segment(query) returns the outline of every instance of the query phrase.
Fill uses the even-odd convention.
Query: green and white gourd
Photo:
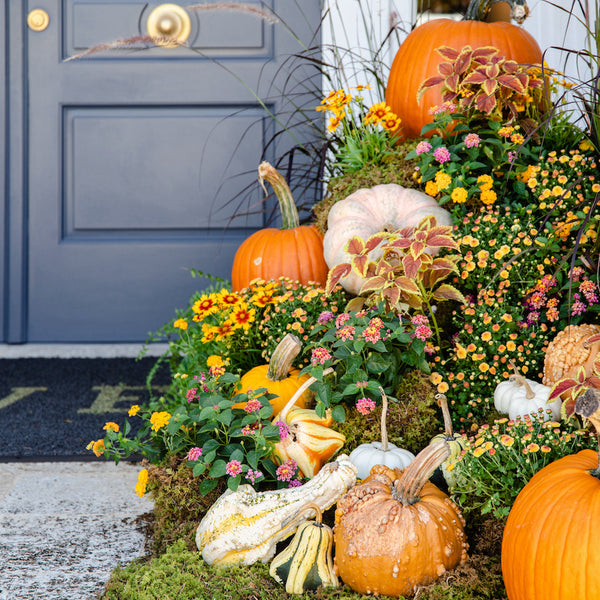
[[[236,491],[226,490],[209,509],[197,528],[195,542],[204,560],[210,565],[251,565],[258,561],[267,562],[275,555],[277,543],[293,534],[301,523],[307,518],[300,509],[308,502],[313,502],[322,510],[329,508],[356,483],[357,469],[343,453],[335,461],[325,464],[315,476],[302,486],[258,492],[250,485],[240,485]]]
[[[272,561],[269,572],[272,577],[281,584],[285,585],[286,592],[290,594],[302,594],[307,590],[315,590],[321,587],[339,587],[339,581],[335,573],[333,565],[332,552],[334,536],[332,529],[322,522],[322,516],[321,509],[315,503],[309,503],[300,511],[314,510],[316,514],[316,521],[308,521],[301,524],[298,528],[290,544],[279,554]]]
[[[350,461],[358,468],[358,479],[365,479],[370,473],[372,467],[376,465],[383,465],[393,469],[403,469],[414,460],[415,456],[412,452],[398,447],[388,441],[386,421],[388,406],[388,400],[382,388],[380,387],[382,398],[381,431],[381,442],[377,441],[360,445],[352,451],[349,457]]]

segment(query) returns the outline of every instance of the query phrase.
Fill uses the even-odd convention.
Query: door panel
[[[50,15],[50,26],[43,32],[28,31],[28,126],[29,168],[27,314],[27,341],[48,342],[139,341],[168,320],[202,282],[188,274],[191,268],[229,279],[234,252],[245,237],[264,225],[263,200],[259,187],[253,184],[264,147],[270,147],[266,159],[274,161],[291,147],[292,139],[283,135],[277,145],[268,145],[278,128],[251,90],[264,97],[286,85],[286,58],[301,48],[282,25],[272,25],[252,15],[230,11],[191,13],[190,48],[119,49],[97,53],[73,60],[66,59],[99,43],[145,34],[146,17],[157,4],[71,0],[35,0],[29,8],[43,8]],[[288,23],[311,21],[317,28],[320,2],[273,2],[273,10]],[[268,98],[268,110],[283,115],[292,110],[285,97]],[[314,106],[315,98],[311,94],[293,98],[294,104]],[[304,35],[308,44],[311,29],[304,26]]]

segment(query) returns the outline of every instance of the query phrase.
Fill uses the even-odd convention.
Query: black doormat
[[[48,358],[0,359],[0,461],[67,460],[99,460],[86,447],[90,441],[103,437],[105,422],[112,421],[122,425],[131,405],[144,403],[150,398],[146,385],[146,379],[158,358],[146,357],[139,360],[132,358],[91,359],[87,358],[66,359]],[[161,386],[168,386],[170,380],[168,364],[162,362],[151,383],[160,392]],[[137,420],[129,419],[132,426]]]

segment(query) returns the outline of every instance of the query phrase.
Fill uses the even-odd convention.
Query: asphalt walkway
[[[93,461],[89,462],[36,462],[0,463],[0,600],[92,600],[100,597],[113,570],[143,555],[145,542],[143,515],[153,510],[152,502],[147,498],[139,498],[134,490],[141,465],[121,462],[118,466],[111,462]],[[119,345],[102,344],[82,346],[63,345],[51,346],[44,345],[0,346],[0,358],[45,357],[98,357],[137,356],[141,346],[135,344]],[[151,355],[160,354],[165,348],[159,346],[150,350]]]

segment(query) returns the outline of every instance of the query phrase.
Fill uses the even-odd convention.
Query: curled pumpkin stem
[[[535,397],[535,393],[524,376],[520,374],[519,370],[513,360],[510,360],[509,363],[513,369],[515,373],[509,378],[517,385],[525,387],[526,395],[526,399],[532,399]]]
[[[270,183],[278,200],[282,217],[282,225],[281,229],[293,229],[299,227],[299,215],[290,188],[282,175],[269,163],[265,161],[260,164],[258,169],[259,177],[259,181],[266,195],[267,191],[264,182],[265,181]]]
[[[417,503],[420,499],[420,494],[423,488],[435,470],[450,456],[451,452],[450,446],[446,440],[437,440],[422,450],[417,456],[404,470],[399,479],[394,482],[394,488],[392,492],[395,498],[404,505],[411,505]]]
[[[275,349],[270,359],[266,377],[272,381],[281,381],[287,377],[293,362],[301,350],[301,341],[294,335],[289,333],[284,336]]]
[[[435,395],[435,399],[439,402],[442,412],[443,417],[445,434],[446,438],[450,440],[454,438],[454,434],[452,422],[448,404],[447,398],[444,393],[439,393]]]

